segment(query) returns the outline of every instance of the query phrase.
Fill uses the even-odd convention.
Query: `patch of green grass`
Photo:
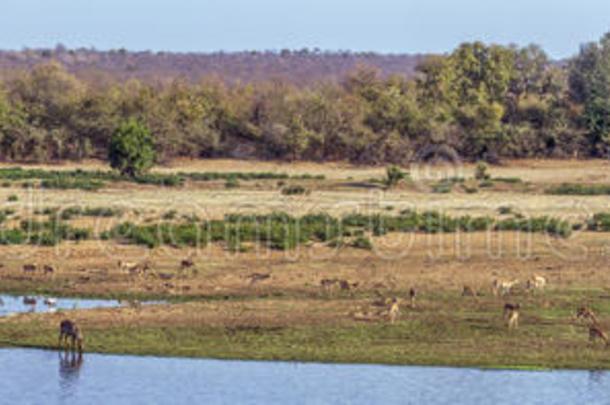
[[[561,195],[610,195],[610,185],[593,185],[573,184],[565,183],[559,186],[552,187],[546,190],[546,194]]]

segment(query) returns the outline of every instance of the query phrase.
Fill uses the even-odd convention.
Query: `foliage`
[[[111,167],[118,170],[121,174],[134,178],[141,175],[153,165],[155,157],[153,146],[153,141],[149,130],[146,125],[133,118],[122,123],[119,129],[115,132],[110,140],[109,146],[108,157]]]

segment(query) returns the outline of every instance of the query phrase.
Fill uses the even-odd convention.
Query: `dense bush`
[[[561,185],[550,188],[546,191],[548,194],[563,195],[610,195],[610,185],[592,185],[572,184],[568,184],[566,183]]]
[[[332,82],[316,83],[301,87],[286,82],[257,80],[247,84],[228,83],[221,80],[194,81],[151,77],[151,81],[123,80],[122,74],[114,80],[98,81],[96,74],[71,75],[57,62],[38,65],[29,71],[9,75],[0,86],[0,159],[15,161],[47,161],[107,156],[122,173],[134,176],[150,165],[155,154],[160,162],[175,157],[229,157],[296,160],[347,160],[358,163],[396,165],[411,161],[440,161],[444,158],[494,162],[502,158],[527,157],[602,157],[610,151],[610,123],[608,119],[610,100],[610,37],[605,36],[601,41],[584,45],[578,55],[562,66],[552,63],[542,49],[534,45],[523,48],[488,45],[478,42],[460,44],[452,53],[420,59],[413,76],[382,76],[372,68],[361,67]],[[479,180],[485,180],[488,173],[478,173]],[[141,117],[140,121],[130,121],[133,117]],[[131,161],[128,155],[140,157]],[[119,162],[131,162],[127,167]]]

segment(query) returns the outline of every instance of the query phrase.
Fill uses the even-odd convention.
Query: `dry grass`
[[[597,310],[604,326],[610,326],[610,275],[607,271],[610,255],[610,243],[605,233],[575,232],[571,239],[556,239],[546,235],[509,232],[465,234],[392,234],[374,239],[375,249],[371,251],[348,248],[332,249],[315,243],[285,252],[254,249],[245,253],[231,253],[216,243],[198,251],[162,247],[153,249],[100,241],[61,244],[56,247],[0,246],[0,291],[79,296],[109,296],[170,299],[173,305],[82,311],[71,313],[88,331],[90,349],[101,352],[330,361],[378,362],[412,364],[512,365],[572,367],[610,367],[600,348],[586,349],[586,331],[571,320],[575,307],[588,304]],[[383,176],[384,168],[356,168],[343,164],[285,164],[224,161],[201,162],[176,162],[164,171],[274,171],[290,173],[324,174],[328,180],[307,182],[313,189],[309,196],[283,197],[273,181],[259,181],[234,190],[224,190],[221,183],[188,184],[181,188],[161,188],[118,183],[96,192],[46,190],[29,195],[28,191],[16,188],[0,189],[0,202],[11,194],[18,194],[19,202],[3,204],[16,209],[22,218],[36,208],[76,205],[92,207],[119,207],[127,210],[124,218],[78,218],[72,224],[103,230],[123,220],[157,220],[165,212],[196,213],[202,218],[219,218],[230,212],[256,212],[285,211],[295,215],[321,211],[336,215],[348,212],[397,212],[405,208],[434,209],[453,214],[496,215],[499,206],[509,206],[526,215],[552,215],[581,221],[593,212],[609,210],[610,197],[549,196],[537,193],[547,184],[561,182],[610,182],[607,162],[510,162],[506,167],[491,167],[492,175],[533,181],[532,192],[521,191],[433,194],[409,186],[386,192],[343,186],[344,182]],[[48,347],[54,343],[57,322],[63,315],[25,315],[1,321],[0,343]],[[379,317],[368,323],[354,321],[353,313],[369,311],[373,302],[383,297],[407,297],[410,287],[418,291],[417,309],[404,308],[394,326]],[[522,328],[510,335],[505,332],[500,313],[504,301],[521,302],[523,309]],[[520,285],[510,297],[493,297],[490,286],[494,278],[520,279]],[[150,263],[152,269],[143,276],[128,275],[117,267],[118,259]],[[523,282],[534,274],[544,275],[550,285],[544,293],[530,294],[523,289]],[[58,269],[52,276],[22,273],[23,263],[52,264]],[[358,284],[358,288],[347,291],[322,289],[319,281],[334,278]],[[180,271],[180,261],[194,253],[195,268]],[[460,296],[465,283],[480,292],[476,298]],[[270,274],[270,278],[252,284],[250,276],[255,273]],[[96,163],[87,163],[85,168],[98,168]],[[467,165],[467,177],[473,168]]]

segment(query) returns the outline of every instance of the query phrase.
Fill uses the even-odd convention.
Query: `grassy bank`
[[[59,321],[68,316],[76,320],[86,332],[86,352],[123,354],[234,359],[300,361],[412,365],[463,366],[501,368],[551,368],[610,369],[610,359],[602,344],[589,345],[586,328],[572,319],[574,303],[584,298],[581,290],[566,290],[544,295],[510,297],[505,299],[520,301],[523,306],[521,324],[517,330],[508,332],[503,324],[501,311],[504,299],[486,295],[474,298],[452,293],[425,293],[415,309],[404,305],[398,320],[394,325],[381,317],[363,323],[352,319],[352,311],[371,305],[375,298],[358,297],[304,298],[290,297],[195,301],[158,306],[81,311],[59,314],[27,314],[0,321],[0,347],[55,348]],[[610,304],[598,299],[593,306],[601,313],[609,313]]]

